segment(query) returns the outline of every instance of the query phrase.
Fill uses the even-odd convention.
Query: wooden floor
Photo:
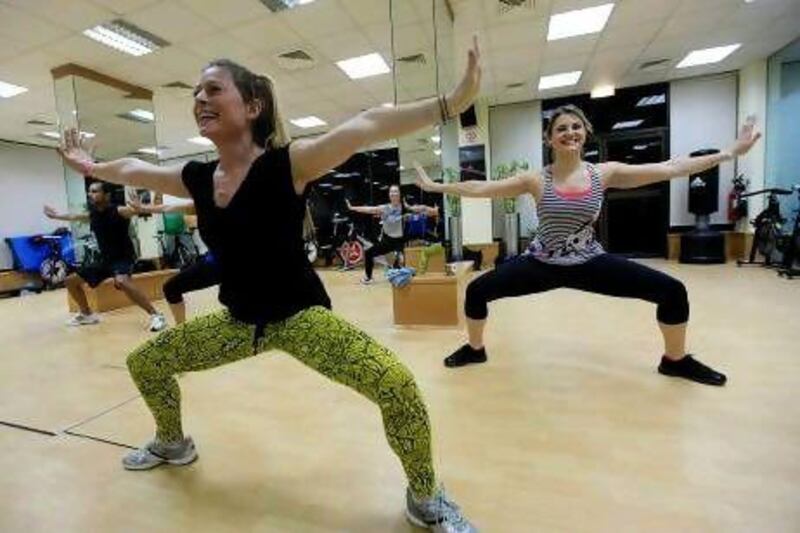
[[[397,329],[392,326],[390,287],[384,282],[364,288],[358,284],[359,273],[323,272],[337,311],[395,350],[415,373],[428,401],[435,432],[435,455],[441,480],[478,526],[486,532],[800,532],[800,281],[783,280],[768,271],[727,266],[691,266],[650,260],[653,265],[685,280],[692,302],[691,348],[706,362],[728,373],[729,386],[717,389],[661,377],[654,370],[661,350],[652,305],[565,291],[494,303],[487,335],[489,364],[455,371],[444,368],[440,359],[463,341],[456,329]],[[185,427],[197,442],[201,460],[189,467],[131,474],[120,467],[120,455],[151,437],[152,421],[124,366],[126,354],[148,336],[145,314],[132,308],[113,312],[97,327],[67,328],[65,296],[60,292],[0,301],[0,495],[0,532],[324,532],[413,532],[402,516],[405,480],[384,439],[377,409],[348,390],[331,384],[279,352],[182,378]],[[217,307],[214,290],[188,296],[191,315]],[[43,433],[12,428],[9,423],[36,429]]]

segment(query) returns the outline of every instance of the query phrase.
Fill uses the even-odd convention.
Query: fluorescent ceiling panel
[[[547,40],[550,41],[587,34],[597,33],[603,30],[614,7],[614,3],[609,3],[593,7],[570,11],[552,15],[549,22]]]

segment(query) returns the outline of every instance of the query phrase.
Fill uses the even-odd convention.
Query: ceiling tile
[[[126,16],[126,20],[157,36],[166,40],[173,44],[178,44],[186,40],[191,40],[197,35],[203,35],[211,33],[215,29],[213,25],[205,19],[186,9],[183,5],[176,2],[165,1],[137,11]]]

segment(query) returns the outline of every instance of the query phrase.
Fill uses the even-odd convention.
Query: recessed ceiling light
[[[58,132],[52,131],[43,131],[45,132],[40,132],[39,131],[38,136],[51,139],[60,140],[61,136]]]
[[[326,125],[327,123],[319,118],[315,116],[309,116],[296,119],[291,119],[290,122],[296,126],[305,129],[322,126]]]
[[[189,142],[200,145],[205,146],[211,146],[215,143],[209,139],[205,137],[200,136],[187,139],[188,141]]]
[[[540,90],[544,90],[553,88],[573,85],[577,84],[582,74],[582,71],[571,71],[573,72],[568,72],[545,76],[540,77],[538,88]]]
[[[0,81],[0,97],[4,98],[8,98],[27,92],[28,88],[23,87],[12,84],[6,82]]]
[[[392,108],[394,107],[394,103],[390,102],[388,102],[381,104],[381,107],[388,108]]]
[[[376,53],[369,54],[335,62],[337,65],[350,79],[358,79],[383,74],[390,72],[390,68],[380,54]]]
[[[557,14],[550,17],[547,40],[551,41],[575,36],[600,32],[604,28],[611,13],[614,7],[614,3],[609,3],[589,8],[576,10]]]
[[[591,98],[603,98],[613,96],[615,93],[615,87],[612,85],[600,85],[593,88],[590,94]]]
[[[620,129],[632,128],[640,125],[644,122],[643,118],[638,120],[623,121],[615,123],[612,127],[613,130]]]
[[[700,65],[715,63],[719,62],[723,60],[741,46],[740,43],[697,50],[691,52],[679,62],[676,68],[683,68]]]
[[[433,136],[429,139],[434,143],[438,143],[441,141],[441,137],[438,135],[434,135],[436,136]]]
[[[648,106],[665,104],[666,100],[665,94],[659,94],[641,98],[636,105],[636,107],[644,107]]]
[[[441,155],[442,151],[439,149],[435,149],[434,148],[433,153],[438,156]]]
[[[84,35],[100,43],[125,53],[138,57],[152,52],[169,44],[165,41],[134,25],[118,19],[82,31]]]

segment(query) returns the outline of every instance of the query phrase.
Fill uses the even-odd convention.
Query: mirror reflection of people
[[[124,292],[129,299],[149,315],[149,330],[155,332],[166,328],[166,321],[163,315],[156,310],[146,296],[132,281],[132,273],[136,258],[133,244],[130,235],[130,218],[136,213],[128,206],[116,206],[111,201],[111,190],[109,184],[97,181],[90,184],[87,195],[88,199],[88,211],[76,214],[60,213],[50,206],[44,206],[44,214],[51,219],[76,222],[88,222],[97,242],[101,259],[101,263],[80,267],[77,272],[66,277],[65,285],[70,295],[79,307],[79,311],[66,324],[73,326],[91,325],[99,323],[100,317],[91,311],[82,285],[84,281],[93,289],[106,279],[113,278],[115,288]]]
[[[373,281],[374,262],[376,257],[394,252],[395,256],[394,268],[399,267],[399,256],[403,253],[405,244],[404,227],[405,216],[407,212],[427,214],[439,214],[437,209],[422,205],[409,206],[402,201],[400,187],[396,183],[389,187],[389,203],[376,206],[354,206],[346,199],[346,203],[349,210],[355,212],[380,217],[382,229],[381,238],[365,252],[365,272],[361,282],[370,285]]]
[[[447,367],[456,367],[488,361],[483,336],[488,314],[488,304],[498,299],[539,293],[563,287],[611,296],[645,300],[656,304],[656,319],[663,338],[664,349],[658,369],[660,373],[711,385],[724,385],[727,377],[702,363],[686,351],[686,332],[689,316],[689,300],[684,284],[667,274],[617,255],[606,253],[594,234],[594,223],[599,216],[605,188],[633,188],[673,179],[703,171],[747,153],[760,136],[749,121],[742,128],[737,139],[729,149],[710,155],[677,158],[666,162],[635,165],[613,162],[593,164],[582,159],[584,146],[592,131],[591,123],[579,108],[569,104],[555,110],[547,125],[546,142],[552,152],[554,162],[540,171],[526,171],[504,180],[444,184],[433,182],[417,163],[417,184],[425,191],[472,197],[501,198],[529,194],[534,198],[540,227],[528,252],[475,279],[468,285],[465,302],[468,342],[443,360]]]
[[[209,252],[200,257],[196,261],[173,276],[164,283],[162,290],[176,324],[182,324],[186,319],[186,306],[184,298],[184,294],[201,290],[219,284],[219,272],[212,253]],[[188,202],[165,204],[144,204],[134,198],[128,201],[127,205],[138,214],[153,214],[180,213],[190,215],[195,215],[194,202]]]

